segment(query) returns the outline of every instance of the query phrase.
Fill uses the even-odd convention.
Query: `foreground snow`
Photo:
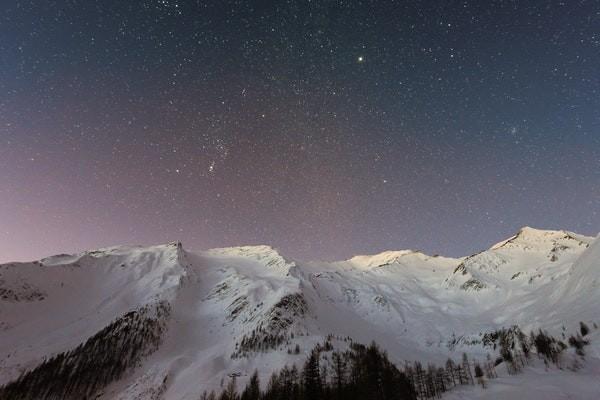
[[[465,351],[475,360],[495,351],[481,345],[481,334],[518,324],[524,332],[542,327],[558,338],[565,332],[575,333],[581,320],[592,326],[600,321],[600,240],[563,231],[542,231],[524,227],[518,234],[481,253],[459,259],[429,256],[415,251],[394,251],[332,263],[305,263],[289,260],[268,246],[248,246],[189,253],[179,243],[150,247],[114,247],[76,255],[55,256],[33,263],[6,264],[0,267],[0,386],[17,378],[22,371],[33,369],[49,356],[74,349],[114,320],[132,310],[160,302],[169,303],[171,312],[160,346],[137,367],[106,389],[103,398],[142,399],[151,398],[196,399],[201,391],[218,387],[230,375],[240,376],[240,385],[257,368],[264,383],[272,371],[286,364],[303,362],[308,351],[329,334],[365,343],[374,340],[387,350],[393,361],[415,360],[441,362],[450,356],[458,360]],[[455,390],[446,398],[537,398],[597,398],[600,354],[596,329],[583,370],[573,372],[533,366],[521,375],[499,377],[484,391],[473,388]],[[301,354],[287,354],[298,344]]]
[[[517,399],[540,400],[565,400],[569,399],[586,400],[597,400],[600,396],[600,361],[596,358],[588,360],[583,368],[575,371],[553,367],[546,367],[539,361],[525,368],[523,372],[517,375],[508,375],[504,372],[499,378],[486,382],[485,389],[480,386],[472,387],[457,387],[443,396],[445,400],[474,400],[478,399],[495,400],[513,400]]]

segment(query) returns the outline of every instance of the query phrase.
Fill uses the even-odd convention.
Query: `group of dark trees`
[[[238,395],[235,389],[235,379],[231,380],[225,389],[218,395],[213,392],[203,394],[200,400],[332,400],[376,399],[385,400],[409,400],[416,399],[417,395],[408,376],[389,361],[386,353],[380,350],[375,343],[368,346],[352,343],[349,350],[342,352],[332,351],[331,343],[327,340],[324,345],[317,346],[309,355],[301,371],[295,366],[287,367],[272,375],[265,389],[261,390],[257,373],[253,374],[243,391]]]
[[[329,336],[323,345],[319,344],[313,349],[300,370],[295,366],[287,367],[272,375],[265,389],[261,391],[258,373],[254,373],[241,394],[237,394],[234,377],[221,393],[203,393],[200,400],[361,400],[365,399],[390,400],[432,399],[441,397],[442,393],[458,385],[484,384],[486,378],[490,379],[496,377],[494,363],[490,358],[484,363],[471,363],[465,353],[461,362],[457,363],[449,358],[443,368],[430,363],[426,368],[419,361],[412,364],[407,363],[402,371],[397,368],[379,348],[374,342],[368,346],[351,342],[349,350],[342,352],[334,351]]]
[[[498,376],[495,371],[496,365],[489,355],[485,362],[473,362],[469,360],[467,355],[463,353],[462,362],[456,362],[450,358],[446,362],[444,366],[440,366],[430,363],[425,367],[418,361],[411,364],[406,362],[404,370],[419,399],[427,399],[440,398],[443,393],[459,385],[470,385],[479,384],[484,388],[486,385],[486,379],[492,379]]]
[[[494,360],[489,354],[485,361],[470,361],[465,353],[459,363],[449,358],[443,366],[432,364],[425,366],[421,362],[406,363],[401,371],[375,343],[367,346],[353,342],[350,338],[334,338],[349,344],[347,351],[334,351],[331,334],[323,344],[317,344],[310,353],[301,369],[286,366],[272,375],[267,385],[262,388],[256,371],[240,394],[236,391],[235,376],[220,393],[203,393],[201,400],[402,400],[440,398],[443,393],[458,385],[486,385],[486,380],[497,377],[495,367],[503,362],[510,374],[518,373],[529,361],[534,352],[547,363],[561,367],[561,355],[569,344],[580,358],[584,357],[590,329],[583,321],[577,334],[568,337],[568,345],[541,330],[526,335],[516,326],[483,335],[482,343],[499,351],[500,356]],[[169,304],[160,302],[126,313],[73,350],[58,354],[31,370],[24,373],[15,381],[0,388],[0,399],[13,400],[76,399],[81,400],[92,399],[108,384],[122,377],[126,370],[139,364],[141,359],[158,348],[170,313]],[[297,345],[293,353],[301,353]]]
[[[288,331],[297,317],[301,317],[306,313],[307,305],[302,295],[298,293],[283,296],[266,314],[264,320],[260,322],[256,328],[251,331],[249,335],[244,335],[240,341],[236,343],[236,349],[231,356],[232,359],[246,357],[254,352],[265,351],[277,348],[285,344],[290,345],[290,339],[294,338],[293,333],[288,335]]]
[[[142,357],[152,352],[158,348],[170,311],[168,303],[159,302],[127,313],[117,319],[73,350],[57,354],[34,369],[24,373],[16,380],[0,388],[0,399],[9,400],[77,399],[82,400],[94,398],[98,391],[111,382],[119,379],[128,368],[136,366]]]
[[[496,365],[504,361],[508,374],[517,374],[526,364],[531,352],[532,342],[521,330],[518,326],[513,326],[509,328],[505,328],[492,332],[484,334],[482,340],[483,346],[493,347],[494,350],[498,350],[500,357],[496,359]]]
[[[583,338],[588,335],[590,331],[590,329],[584,322],[580,322],[580,332],[575,335],[571,335],[568,340],[569,345],[575,349],[576,354],[582,357],[585,356],[584,346],[588,345],[589,341]]]
[[[543,359],[546,365],[553,364],[560,368],[562,367],[562,354],[570,345],[581,358],[585,356],[584,347],[590,343],[584,337],[590,332],[589,328],[584,322],[580,322],[580,332],[570,336],[568,340],[568,345],[563,341],[552,336],[540,329],[538,332],[531,331],[529,335],[524,334],[517,325],[507,329],[503,329],[484,335],[483,345],[493,346],[495,350],[499,345],[499,353],[502,361],[506,363],[507,370],[509,374],[514,374],[520,372],[527,363],[531,356],[533,349],[539,358]],[[562,335],[566,340],[566,335]]]
[[[487,380],[497,378],[496,367],[503,362],[509,374],[517,374],[527,365],[534,351],[546,364],[552,363],[561,368],[561,353],[568,347],[564,342],[553,337],[543,330],[525,335],[517,325],[484,334],[482,344],[499,351],[499,357],[493,359],[489,353],[484,361],[470,361],[465,353],[460,363],[448,358],[444,366],[429,364],[425,367],[421,362],[405,363],[403,370],[399,370],[378,347],[375,343],[366,346],[350,341],[349,350],[343,352],[333,351],[332,336],[328,336],[324,343],[316,346],[307,358],[302,369],[287,366],[272,375],[265,389],[261,390],[258,374],[254,373],[241,393],[237,394],[235,377],[221,393],[203,393],[200,400],[361,400],[376,400],[429,399],[440,398],[443,393],[459,385],[480,385],[485,388]],[[570,336],[568,343],[583,358],[585,345],[590,343],[584,337],[591,331],[582,321],[579,334]],[[299,353],[298,345],[294,353]]]

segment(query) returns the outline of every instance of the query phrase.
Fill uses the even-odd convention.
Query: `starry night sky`
[[[337,259],[389,249],[417,248],[431,254],[465,255],[488,247],[526,225],[596,234],[600,226],[600,1],[361,1],[357,0],[269,1],[82,1],[7,1],[0,12],[0,261],[23,260],[116,244],[151,244],[179,240],[189,249],[248,244],[269,244],[299,259]]]

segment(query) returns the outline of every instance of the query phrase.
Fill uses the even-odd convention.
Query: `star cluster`
[[[600,225],[600,7],[599,1],[368,1],[364,0],[210,1],[158,0],[97,2],[72,0],[55,2],[15,1],[0,12],[0,262],[116,244],[147,244],[180,240],[189,248],[267,243],[291,256],[306,259],[336,259],[388,249],[411,248],[448,255],[465,255],[486,247],[526,225],[596,234]]]

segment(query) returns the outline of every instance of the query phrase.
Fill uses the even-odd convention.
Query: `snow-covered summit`
[[[406,262],[411,262],[407,259],[415,259],[426,260],[433,257],[429,256],[419,251],[411,250],[399,250],[397,251],[386,251],[372,255],[357,255],[348,260],[348,262],[360,268],[369,268],[401,263]]]
[[[207,256],[234,257],[241,257],[256,261],[268,268],[276,270],[288,272],[290,268],[296,266],[296,262],[284,258],[278,251],[272,247],[267,245],[254,245],[250,246],[242,246],[210,249],[204,252]]]
[[[581,235],[564,230],[543,230],[525,226],[518,231],[515,235],[492,246],[489,250],[496,250],[502,248],[518,248],[526,250],[546,250],[557,245],[568,246],[566,247],[574,246],[587,245],[592,242],[594,238]]]

